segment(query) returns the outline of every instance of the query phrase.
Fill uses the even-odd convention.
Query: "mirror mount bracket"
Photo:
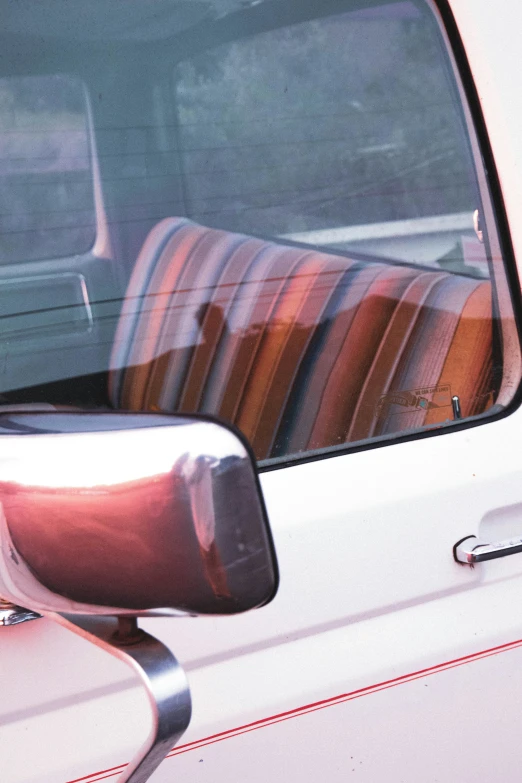
[[[0,627],[17,625],[31,620],[40,619],[42,615],[29,609],[17,605],[0,597]]]
[[[153,725],[146,742],[122,772],[116,783],[145,783],[184,733],[189,724],[191,715],[191,700],[188,682],[184,671],[172,653],[162,642],[138,627],[136,619],[129,617],[86,616],[45,613],[52,619],[123,661],[139,675],[149,698]]]

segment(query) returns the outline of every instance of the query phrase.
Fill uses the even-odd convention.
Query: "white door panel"
[[[405,783],[458,781],[464,783],[480,780],[517,780],[519,776],[519,758],[513,749],[516,744],[516,717],[522,695],[521,650],[517,648],[500,655],[476,659],[467,665],[440,670],[432,675],[357,694],[350,700],[333,703],[315,711],[303,712],[253,731],[238,733],[224,741],[206,745],[166,761],[164,779],[158,774],[157,779],[170,780],[177,776],[196,781],[215,781],[217,770],[227,769],[232,779],[256,783],[268,780],[359,781],[400,781]]]
[[[522,554],[469,568],[453,562],[452,546],[461,536],[478,532],[481,520],[493,511],[522,502],[522,476],[516,458],[521,418],[519,411],[507,419],[451,434],[311,463],[262,475],[262,480],[282,575],[279,592],[273,603],[258,612],[236,618],[144,621],[144,625],[170,646],[188,670],[194,701],[194,718],[175,758],[166,760],[153,779],[169,781],[178,764],[189,765],[196,749],[214,744],[200,741],[222,732],[235,737],[212,755],[212,780],[243,779],[243,750],[249,756],[255,746],[267,764],[276,765],[289,739],[276,731],[291,732],[297,760],[314,737],[341,731],[356,733],[359,753],[372,756],[378,722],[398,723],[392,716],[399,710],[404,727],[421,720],[437,726],[430,699],[446,703],[457,733],[461,709],[473,690],[470,713],[480,713],[485,733],[494,713],[481,700],[482,678],[471,679],[479,658],[497,652],[487,664],[490,678],[498,683],[497,702],[509,692],[512,742],[517,733],[517,703],[506,681],[520,687],[516,669],[505,668],[517,653],[506,654],[522,639],[522,621],[515,607],[522,590]],[[54,769],[47,779],[65,783],[101,770],[123,764],[146,732],[146,711],[126,669],[77,637],[42,620],[2,631],[13,642],[2,650],[3,664],[8,671],[20,671],[16,661],[22,634],[33,657],[55,645],[56,674],[38,692],[40,704],[27,709],[36,692],[34,678],[46,682],[47,656],[31,664],[33,680],[11,677],[8,711],[23,710],[23,733],[18,722],[3,728],[2,737],[9,747],[12,783],[43,780],[35,764],[40,755],[23,749],[38,747],[45,737],[45,770]],[[403,771],[409,781],[424,774],[417,761],[430,752],[430,732],[415,738],[416,751]],[[307,706],[327,699],[329,707],[346,699],[344,707],[314,710],[288,727],[272,717],[289,710],[300,716]],[[271,723],[282,745],[267,756],[265,732],[248,730],[248,723]],[[422,695],[421,703],[403,696],[405,684],[421,672],[430,690],[428,695],[409,685]],[[463,704],[454,712],[449,706],[455,697],[454,681],[465,668],[467,686],[457,693]],[[381,698],[354,699],[387,687],[389,680],[396,681],[385,698],[387,715],[382,716]],[[468,769],[480,773],[481,758],[468,755]],[[441,673],[456,662],[460,664],[451,680]],[[235,735],[247,725],[246,747]],[[312,765],[307,780],[316,780],[317,769]],[[368,775],[378,774],[378,767],[368,766]],[[444,736],[453,736],[444,720]],[[85,701],[87,687],[95,698]]]
[[[200,617],[176,648],[185,663],[223,659],[255,645],[265,647],[416,604],[522,574],[522,556],[515,555],[471,568],[454,563],[451,549],[459,538],[483,531],[482,519],[493,512],[520,503],[522,492],[522,466],[517,465],[517,431],[522,418],[518,412],[506,419],[464,431],[310,463],[262,475],[262,483],[280,564],[281,584],[275,601],[260,612],[241,617],[212,620]],[[147,621],[149,627],[169,640],[178,635],[169,620]],[[511,536],[522,530],[522,520],[512,515],[502,530]]]

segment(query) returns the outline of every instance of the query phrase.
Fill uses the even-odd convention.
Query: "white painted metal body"
[[[468,534],[491,540],[522,533],[522,413],[520,409],[503,419],[465,430],[321,460],[262,474],[262,483],[280,566],[281,584],[276,599],[264,609],[234,618],[145,620],[142,625],[169,645],[188,672],[194,704],[193,720],[181,744],[151,778],[154,782],[195,781],[260,783],[273,780],[385,783],[519,781],[522,765],[518,747],[522,721],[522,554],[480,565],[473,570],[453,562],[453,543]],[[124,665],[47,619],[1,630],[0,779],[6,783],[89,783],[115,778],[147,733],[146,699]],[[496,5],[487,0],[450,0],[481,102],[503,193],[515,254],[522,274],[522,93],[519,88],[521,5],[507,0]],[[0,438],[0,465],[8,447]]]

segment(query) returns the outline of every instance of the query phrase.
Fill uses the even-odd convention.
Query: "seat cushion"
[[[114,342],[109,383],[112,404],[118,409],[210,413],[236,424],[250,440],[258,459],[302,452],[442,423],[452,418],[451,395],[459,395],[463,416],[481,413],[493,400],[491,283],[436,270],[357,260],[199,226],[186,219],[170,218],[157,225],[146,240],[131,276]]]

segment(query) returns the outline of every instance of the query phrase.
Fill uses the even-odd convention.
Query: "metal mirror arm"
[[[73,615],[51,614],[51,618],[123,661],[137,672],[142,680],[150,701],[153,723],[148,739],[120,776],[116,783],[145,783],[179,739],[189,725],[191,714],[191,702],[189,686],[183,669],[168,648],[161,642],[138,627],[135,618],[93,617]]]

